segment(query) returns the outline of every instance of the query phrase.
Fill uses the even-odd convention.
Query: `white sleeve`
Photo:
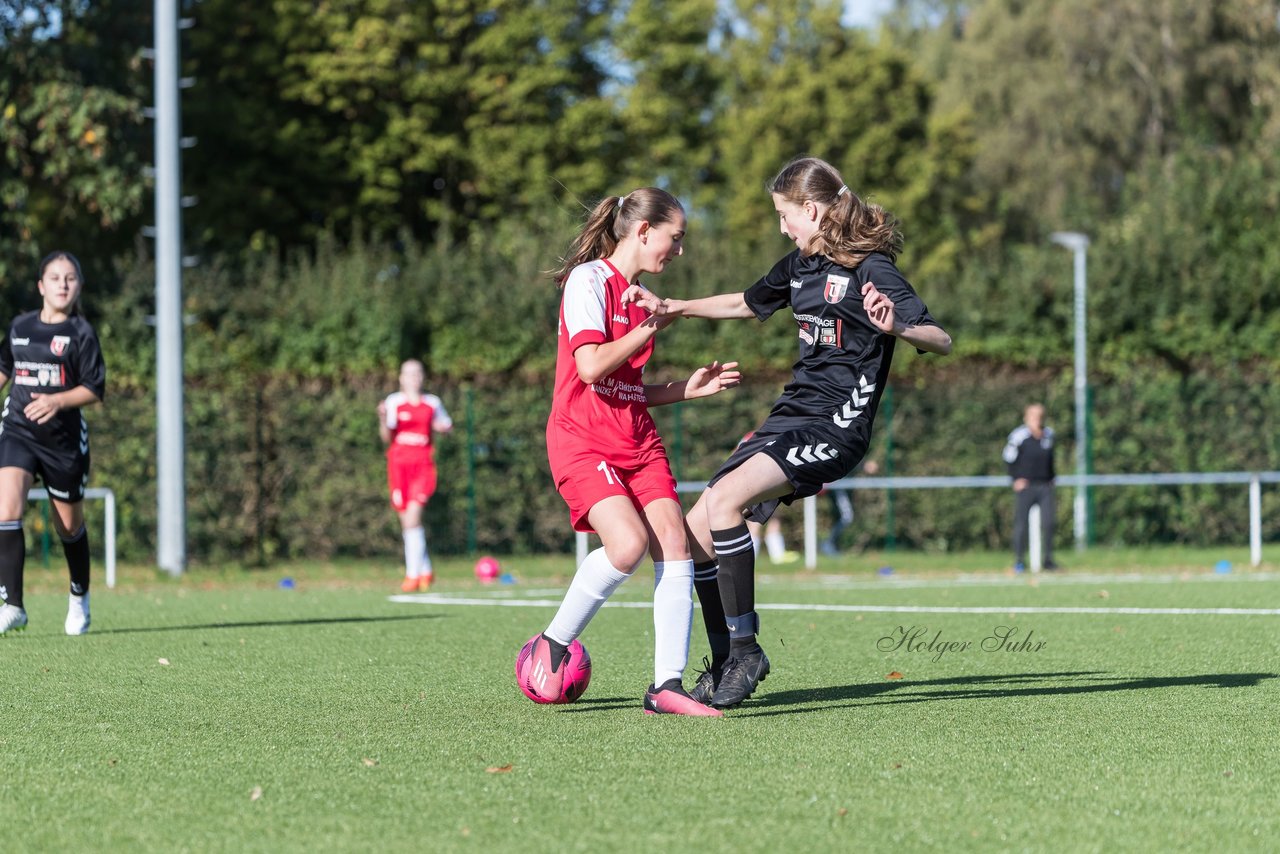
[[[385,400],[384,404],[385,408],[384,423],[387,429],[393,430],[398,427],[398,408],[403,399],[403,393],[399,392],[395,392],[388,396]]]
[[[605,280],[596,264],[583,264],[574,268],[565,282],[563,289],[563,315],[567,334],[572,342],[573,337],[585,331],[598,331],[603,334],[607,332],[605,312]]]
[[[440,398],[433,394],[426,394],[423,399],[432,407],[433,411],[432,428],[437,431],[444,432],[450,430],[453,425],[452,419],[447,412]]]

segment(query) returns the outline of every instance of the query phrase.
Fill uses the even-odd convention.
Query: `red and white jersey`
[[[448,431],[452,426],[452,421],[438,396],[431,394],[424,394],[414,403],[402,392],[395,392],[385,399],[385,426],[392,432],[389,452],[399,449],[423,448],[430,452],[433,431]]]
[[[600,344],[620,339],[649,317],[648,312],[635,304],[623,305],[620,297],[630,284],[607,260],[598,260],[577,266],[565,281],[560,312],[556,374],[551,413],[547,429],[548,450],[553,465],[566,454],[592,451],[611,464],[622,466],[634,464],[641,451],[661,450],[660,438],[648,409],[642,375],[644,366],[653,351],[652,339],[611,374],[592,384],[584,383],[578,373],[573,353],[584,344]]]

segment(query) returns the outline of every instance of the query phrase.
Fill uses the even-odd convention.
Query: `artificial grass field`
[[[80,639],[64,637],[65,585],[58,570],[28,572],[29,630],[0,640],[1,804],[7,850],[316,851],[541,851],[1166,850],[1275,850],[1280,838],[1275,798],[1280,789],[1280,614],[1151,614],[1109,609],[1172,608],[1280,609],[1280,576],[1262,571],[1214,575],[1210,556],[1156,551],[1144,567],[1134,555],[1093,552],[1060,577],[960,572],[966,559],[896,556],[894,576],[876,575],[877,557],[761,577],[762,637],[774,670],[755,697],[719,721],[642,715],[639,697],[652,678],[651,570],[643,566],[582,636],[595,662],[586,697],[569,707],[535,707],[514,687],[513,660],[521,644],[553,616],[571,560],[504,559],[517,584],[480,587],[465,561],[436,561],[441,580],[428,596],[399,601],[394,567],[293,565],[268,571],[196,570],[176,582],[127,569],[115,591],[95,581],[92,631]],[[1000,626],[1018,628],[1019,651],[981,649]],[[992,608],[996,611],[816,610],[812,607]],[[896,644],[914,626],[933,651]],[[700,618],[694,616],[694,660],[706,651]],[[1045,613],[1036,608],[1107,609],[1104,613]],[[506,602],[508,606],[449,604],[460,599]],[[939,641],[972,644],[938,654]]]

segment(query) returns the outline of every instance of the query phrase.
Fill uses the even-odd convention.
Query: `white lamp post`
[[[1077,474],[1082,480],[1075,493],[1074,510],[1074,537],[1077,550],[1085,549],[1088,537],[1087,504],[1087,488],[1082,481],[1087,473],[1087,449],[1088,441],[1087,408],[1086,325],[1086,252],[1090,242],[1087,235],[1076,232],[1056,232],[1049,235],[1052,242],[1072,250],[1074,258],[1074,368],[1076,463]]]
[[[182,283],[180,162],[178,0],[154,0],[155,65],[155,100],[156,314],[157,354],[156,378],[157,434],[157,559],[159,567],[175,576],[183,573],[186,563],[186,544],[182,316]]]

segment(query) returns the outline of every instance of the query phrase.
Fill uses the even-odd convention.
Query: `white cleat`
[[[0,607],[0,635],[23,630],[27,625],[28,619],[24,608],[6,604]]]
[[[81,596],[70,594],[68,610],[64,626],[66,634],[71,636],[82,635],[88,632],[90,624],[89,596],[87,592]]]

